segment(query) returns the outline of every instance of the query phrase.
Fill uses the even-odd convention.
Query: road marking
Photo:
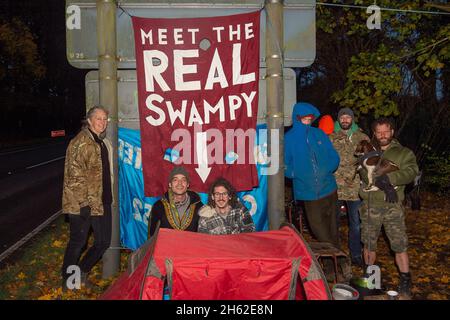
[[[31,148],[23,149],[11,151],[5,152],[0,153],[0,156],[11,154],[23,152],[35,150],[42,148],[43,147],[33,147]]]
[[[48,164],[54,162],[61,160],[65,158],[65,156],[63,156],[47,161],[34,165],[23,168],[18,168],[14,170],[3,173],[0,173],[0,177],[3,177],[3,175],[10,176],[14,174],[20,173],[25,171],[31,169]]]
[[[0,255],[0,262],[10,255],[15,251],[18,249],[28,241],[35,235],[38,233],[57,218],[62,212],[62,210],[59,210],[59,211],[55,213],[44,222],[20,240],[10,247]]]
[[[29,166],[25,168],[26,170],[41,166],[46,164],[54,162],[62,159],[66,157],[64,156],[62,156],[57,158],[44,162],[31,166]]]
[[[36,146],[23,149],[14,150],[10,151],[7,151],[0,153],[0,156],[17,153],[35,150],[44,148],[49,147],[56,146],[65,143],[65,141],[58,141],[60,142],[55,142],[47,144],[44,144]]]

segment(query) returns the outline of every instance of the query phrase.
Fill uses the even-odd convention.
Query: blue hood
[[[318,109],[311,104],[309,103],[303,102],[299,102],[294,105],[292,116],[292,119],[294,127],[300,125],[304,126],[299,119],[298,121],[297,118],[297,114],[301,117],[311,114],[315,117],[314,118],[313,122],[320,117],[320,113]]]
[[[293,112],[293,128],[286,133],[285,138],[285,177],[293,179],[294,198],[297,200],[317,200],[329,195],[337,189],[337,185],[333,173],[338,168],[340,159],[329,138],[321,129],[302,124],[300,120],[297,120],[297,115],[301,117],[312,114],[315,121],[320,115],[319,109],[308,103],[302,102],[295,104]]]

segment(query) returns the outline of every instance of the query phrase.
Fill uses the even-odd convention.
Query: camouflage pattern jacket
[[[358,174],[356,174],[357,165],[354,164],[357,158],[354,154],[357,146],[360,141],[364,139],[369,140],[368,136],[361,131],[355,123],[349,131],[350,135],[342,130],[338,123],[335,127],[335,131],[329,136],[334,148],[338,153],[341,160],[338,168],[335,173],[336,182],[338,186],[338,200],[348,200],[352,201],[359,200],[358,194],[360,185],[360,178]]]
[[[396,190],[400,203],[405,199],[404,190],[406,185],[414,181],[419,171],[415,155],[411,150],[401,145],[398,141],[394,139],[386,150],[382,154],[382,158],[390,160],[399,166],[399,170],[387,174],[392,185],[399,187]],[[371,194],[370,205],[385,204],[385,194],[381,190],[369,192],[365,192],[363,188],[367,186],[368,179],[367,178],[367,170],[363,169],[361,171],[361,177],[363,181],[359,194],[364,201],[367,202],[369,197],[369,193]]]
[[[91,207],[91,216],[101,216],[104,212],[102,200],[103,185],[102,180],[102,172],[101,149],[99,145],[94,139],[88,128],[81,130],[70,142],[66,152],[64,174],[62,205],[62,209],[63,213],[75,214],[79,215],[81,207],[87,206]],[[105,137],[104,142],[108,149],[111,177],[111,185],[113,185],[112,148],[110,142]]]

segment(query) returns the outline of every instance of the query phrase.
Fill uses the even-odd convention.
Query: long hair
[[[213,195],[214,191],[215,188],[221,186],[227,189],[228,194],[230,199],[229,203],[232,208],[235,208],[239,203],[237,197],[235,188],[233,187],[229,181],[221,177],[217,179],[211,184],[211,185],[209,189],[208,198],[208,205],[214,208],[215,207],[215,203],[213,199]]]

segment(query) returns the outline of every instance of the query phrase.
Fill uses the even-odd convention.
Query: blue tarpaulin
[[[121,242],[123,246],[135,250],[141,246],[147,239],[148,227],[148,222],[152,206],[161,197],[144,197],[141,150],[140,131],[126,128],[119,128],[119,201]],[[262,174],[265,164],[261,161],[257,161],[257,167],[259,182],[259,186],[250,191],[239,192],[238,196],[243,204],[249,209],[255,224],[257,231],[268,231],[267,199],[267,176]],[[267,159],[267,132],[266,125],[261,125],[257,127],[257,134],[255,150],[259,150],[257,159]],[[199,193],[204,204],[207,199],[207,194],[203,193]]]

